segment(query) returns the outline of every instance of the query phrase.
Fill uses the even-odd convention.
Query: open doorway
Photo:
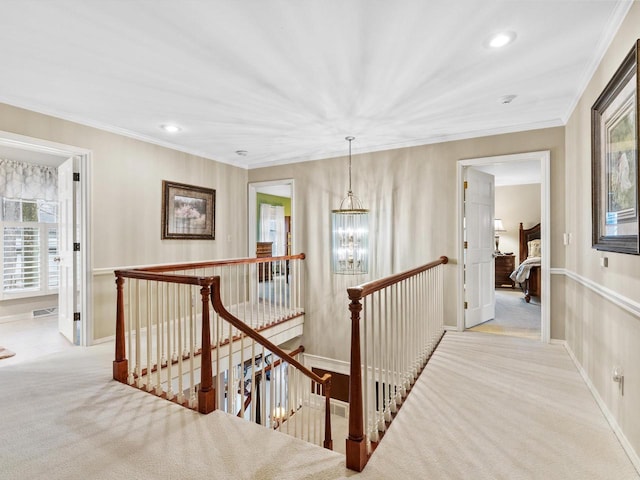
[[[11,338],[26,356],[36,357],[74,345],[90,345],[90,301],[88,275],[89,244],[88,239],[88,164],[90,154],[87,150],[0,131],[0,157],[5,175],[0,194],[0,251],[3,256],[0,292],[0,327],[4,344]]]
[[[294,209],[293,194],[293,179],[250,183],[248,206],[249,218],[248,257],[280,257],[295,254],[293,229],[295,224],[293,213]],[[250,286],[250,291],[258,297],[255,301],[265,301],[274,302],[277,292],[286,292],[286,298],[281,301],[287,301],[289,289],[290,263],[287,259],[257,264],[258,272],[252,276],[259,284]]]
[[[249,183],[248,211],[249,215],[248,257],[252,257],[261,255],[274,256],[285,256],[296,252],[293,247],[294,239],[293,231],[294,225],[293,179]]]
[[[458,328],[461,332],[466,326],[466,298],[470,292],[478,290],[477,282],[489,282],[493,291],[495,315],[471,329],[482,331],[537,338],[548,343],[550,337],[549,308],[549,151],[539,152],[464,160],[458,161],[459,205],[460,253],[459,278],[459,303]],[[495,184],[495,212],[491,221],[492,238],[495,242],[492,265],[482,278],[468,273],[466,264],[467,250],[464,243],[469,233],[470,224],[465,218],[464,180],[468,168],[494,176]],[[538,281],[536,293],[525,300],[525,292],[519,283],[510,278],[522,263],[528,263],[526,251],[523,259],[520,243],[520,222],[526,230],[538,224],[539,244],[544,245],[537,269]]]

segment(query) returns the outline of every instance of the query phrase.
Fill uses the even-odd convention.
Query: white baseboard
[[[638,473],[640,473],[640,458],[626,437],[616,420],[614,416],[605,403],[570,347],[566,341],[556,341],[552,343],[563,344],[565,348],[593,396],[602,412],[629,458]]]
[[[0,317],[0,324],[5,323],[16,322],[14,321],[28,320],[32,318],[31,314],[29,313],[20,313],[22,314],[17,314]]]
[[[110,342],[115,341],[115,335],[111,335],[111,336],[94,339],[92,340],[91,345],[94,345],[106,343]]]

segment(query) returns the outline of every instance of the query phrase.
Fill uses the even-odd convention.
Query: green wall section
[[[257,203],[257,212],[259,212],[259,206],[264,203],[276,206],[284,206],[284,216],[291,216],[291,199],[289,198],[272,195],[261,193],[256,193]]]
[[[260,205],[265,203],[276,206],[284,206],[284,216],[291,216],[291,200],[290,198],[266,194],[257,192],[256,197],[256,233],[259,240],[260,236]]]

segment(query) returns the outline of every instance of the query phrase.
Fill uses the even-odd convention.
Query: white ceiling
[[[354,135],[353,154],[489,134],[563,125],[632,2],[628,0],[405,0],[383,1],[359,0],[191,0],[187,1],[3,0],[0,9],[0,101],[120,133],[247,168],[345,155],[349,147],[343,137]],[[516,41],[499,51],[485,46],[490,35],[505,29],[517,33]],[[174,122],[183,128],[177,135],[162,131],[158,125]],[[499,102],[504,95],[518,95],[510,105]],[[247,150],[247,156],[236,155],[237,150]]]
[[[489,165],[475,166],[473,168],[493,175],[495,178],[495,186],[504,186],[515,185],[534,184],[541,183],[541,169],[539,160],[528,160],[524,161],[499,163]]]

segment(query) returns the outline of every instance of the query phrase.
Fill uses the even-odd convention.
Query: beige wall
[[[509,252],[514,253],[516,266],[519,265],[519,226],[522,222],[525,229],[540,223],[541,215],[541,191],[540,184],[528,184],[526,185],[519,185],[499,186],[495,188],[495,217],[502,219],[506,232],[500,233],[500,251],[504,253]]]
[[[347,158],[340,158],[259,169],[249,171],[249,181],[260,181],[293,178],[295,182],[294,233],[298,250],[307,254],[308,287],[307,320],[303,342],[308,352],[342,360],[347,360],[349,347],[349,326],[346,287],[426,263],[442,255],[448,256],[452,262],[445,267],[446,309],[446,324],[455,325],[457,313],[456,296],[457,229],[456,166],[458,160],[463,159],[545,150],[551,150],[552,228],[551,266],[563,266],[564,254],[555,231],[561,231],[564,224],[564,128],[551,128],[532,131],[393,150],[369,154],[357,155],[357,138],[354,144],[353,169],[353,191],[370,211],[372,261],[370,275],[354,277],[330,274],[330,211],[338,207],[347,190]]]
[[[246,170],[59,119],[0,104],[0,130],[92,150],[91,211],[92,266],[98,272],[93,276],[94,324],[94,340],[114,334],[115,304],[115,289],[112,271],[115,267],[238,257],[246,255],[246,192],[247,174]],[[168,180],[216,189],[216,241],[189,240],[160,240],[161,198],[162,180]]]
[[[566,298],[565,310],[567,342],[636,451],[640,451],[640,413],[636,407],[640,402],[640,384],[637,380],[640,374],[640,318],[627,312],[596,292],[608,293],[640,304],[640,256],[595,251],[591,246],[591,185],[590,108],[635,42],[640,36],[640,3],[635,2],[566,125],[566,231],[572,233],[573,242],[566,247],[566,268],[570,276],[566,280]],[[625,393],[623,397],[611,377],[613,368],[617,363],[625,369]],[[608,258],[609,268],[601,268],[599,259],[604,256]],[[584,282],[593,288],[586,288]]]

